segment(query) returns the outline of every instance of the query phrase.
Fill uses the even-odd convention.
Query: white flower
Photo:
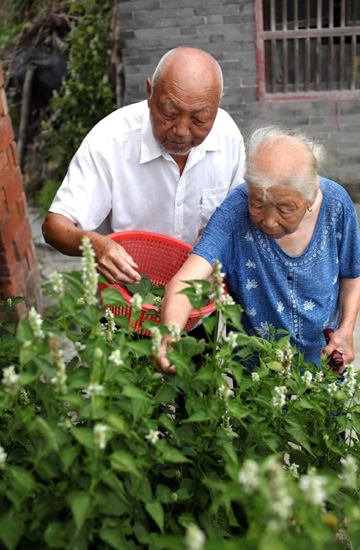
[[[55,377],[51,378],[51,383],[55,385],[57,392],[63,395],[66,393],[67,389],[66,383],[67,381],[66,367],[63,356],[63,353],[59,346],[57,339],[55,337],[50,340],[50,353],[54,360],[55,365],[56,369]]]
[[[302,376],[302,379],[307,387],[310,387],[312,380],[312,375],[310,371],[306,370]]]
[[[277,311],[280,313],[282,313],[284,310],[285,309],[283,304],[282,302],[278,302],[277,307]]]
[[[301,475],[299,483],[299,488],[305,493],[305,497],[310,504],[321,507],[323,509],[326,498],[326,494],[325,489],[326,480],[324,477],[318,476],[315,469],[310,469],[307,475]]]
[[[234,305],[235,303],[235,302],[232,297],[228,294],[227,293],[224,299],[224,305]]]
[[[353,365],[347,365],[346,371],[344,373],[343,378],[343,382],[342,386],[344,390],[347,394],[351,395],[355,392],[356,388],[357,381],[356,381],[354,369]]]
[[[51,279],[54,292],[60,297],[64,297],[64,281],[63,276],[62,274],[57,272],[58,271],[54,271],[51,275]]]
[[[256,316],[256,310],[253,306],[253,308],[248,308],[246,309],[246,313],[249,317],[253,317]]]
[[[232,395],[233,392],[232,391],[229,387],[225,385],[221,385],[218,389],[219,393],[226,398]]]
[[[246,264],[247,267],[250,268],[256,269],[256,265],[255,262],[254,262],[249,259]]]
[[[328,389],[327,390],[330,395],[330,396],[334,396],[339,389],[339,386],[335,382],[328,385]]]
[[[7,454],[2,446],[0,444],[0,469],[4,467],[5,466]]]
[[[136,310],[141,310],[143,302],[143,300],[140,294],[135,292],[132,298],[132,307]]]
[[[230,332],[229,332],[227,336],[224,337],[224,340],[229,343],[230,347],[233,349],[237,346],[237,342],[238,334],[237,332],[232,331]]]
[[[270,474],[269,479],[269,486],[271,490],[271,498],[273,511],[282,519],[286,519],[290,517],[292,511],[291,508],[293,504],[293,499],[288,493],[285,474],[282,465],[274,459],[269,459],[267,469]]]
[[[205,533],[197,526],[194,524],[190,524],[187,528],[185,536],[185,541],[187,546],[187,550],[202,550],[206,539]]]
[[[284,358],[284,354],[283,350],[279,349],[276,349],[275,352],[275,356],[278,361],[283,362]]]
[[[85,398],[90,398],[92,394],[96,395],[100,395],[102,392],[104,388],[104,386],[95,382],[91,382],[89,386],[85,389],[83,390],[83,394]]]
[[[245,236],[244,238],[249,242],[252,242],[254,240],[253,237],[249,231]]]
[[[35,309],[36,308],[32,307],[31,308],[28,315],[28,320],[31,327],[34,333],[35,338],[43,339],[44,337],[44,333],[41,328],[43,321],[40,315]]]
[[[324,378],[324,373],[320,371],[318,371],[317,373],[316,371],[315,377],[315,381],[318,382],[322,382]]]
[[[284,386],[279,386],[281,387],[275,386],[274,390],[276,394],[272,399],[273,405],[276,408],[280,408],[280,409],[284,407],[286,400],[286,387]]]
[[[260,381],[260,377],[258,373],[256,372],[252,372],[251,375],[253,382],[257,383],[258,382]]]
[[[161,345],[161,338],[162,340],[161,333],[159,327],[155,326],[150,329],[152,337],[152,350],[156,353],[154,354],[158,354],[160,345]]]
[[[2,383],[6,387],[7,391],[9,391],[16,388],[19,379],[19,375],[15,372],[15,368],[12,364],[10,366],[3,369],[2,374],[3,374]]]
[[[261,322],[260,325],[260,327],[256,327],[255,329],[261,336],[266,337],[268,336],[270,329],[269,323],[267,322]]]
[[[180,336],[180,329],[177,323],[173,322],[170,326],[170,332],[171,336],[175,338],[179,338]]]
[[[293,478],[299,478],[299,474],[298,471],[299,465],[295,463],[292,463],[288,468]]]
[[[109,361],[113,362],[116,366],[120,366],[124,364],[123,360],[121,358],[121,354],[119,349],[117,349],[112,352],[109,357]]]
[[[103,424],[96,424],[93,429],[94,439],[95,444],[101,449],[105,449],[106,443],[106,436],[107,426]]]
[[[357,489],[357,475],[358,467],[356,459],[352,455],[348,455],[344,458],[340,458],[343,466],[343,473],[338,475],[343,482],[343,486],[347,487],[351,489]]]
[[[150,433],[145,436],[145,439],[148,439],[154,446],[159,439],[160,431],[156,430],[150,429]]]
[[[238,477],[239,482],[242,484],[244,491],[248,494],[252,494],[259,485],[260,483],[259,470],[259,466],[254,460],[248,459],[244,461],[243,466],[239,472]]]
[[[82,244],[79,249],[82,250],[82,280],[84,288],[84,296],[83,298],[85,303],[92,305],[96,304],[97,300],[96,296],[98,280],[98,274],[96,270],[95,253],[92,247],[90,240],[88,236],[84,236],[82,240]]]
[[[193,287],[195,291],[196,296],[202,297],[202,284],[198,282],[193,282]]]

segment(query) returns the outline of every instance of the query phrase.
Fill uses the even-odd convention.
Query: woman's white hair
[[[161,80],[166,69],[167,64],[169,60],[168,58],[177,50],[190,50],[191,48],[180,46],[170,50],[166,53],[163,56],[156,67],[154,72],[152,76],[152,93],[156,86]],[[211,59],[214,65],[218,72],[219,84],[219,103],[222,97],[223,89],[223,77],[222,70],[219,64],[212,55],[204,51],[201,52],[210,59]]]
[[[323,146],[315,142],[307,135],[300,131],[287,129],[280,126],[273,125],[256,129],[247,141],[246,152],[246,160],[245,181],[258,189],[263,190],[265,197],[267,194],[267,190],[272,187],[281,185],[291,187],[299,192],[305,200],[312,201],[316,195],[319,181],[318,177],[319,171],[325,159],[325,150]],[[305,162],[301,172],[295,175],[285,177],[271,178],[263,171],[260,170],[256,161],[258,151],[261,146],[270,145],[279,140],[284,139],[294,140],[300,145],[309,153],[306,157],[307,161]]]

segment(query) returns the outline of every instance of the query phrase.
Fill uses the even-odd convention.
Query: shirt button
[[[182,203],[180,202],[182,201],[177,201],[177,203],[176,203],[178,207],[180,207]]]
[[[300,338],[300,334],[296,334],[296,338]]]
[[[292,281],[292,277],[291,276],[287,276],[287,280],[290,281]]]

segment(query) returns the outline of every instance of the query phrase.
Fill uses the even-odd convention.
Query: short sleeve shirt
[[[345,190],[339,184],[320,177],[323,200],[314,233],[306,250],[298,257],[289,256],[278,244],[253,225],[249,214],[246,184],[242,184],[231,193],[213,215],[200,242],[193,251],[203,257],[212,265],[216,258],[222,263],[222,269],[225,273],[230,295],[245,308],[242,318],[244,328],[248,334],[257,334],[267,337],[270,325],[278,329],[284,329],[292,335],[291,341],[308,361],[319,363],[319,355],[325,344],[323,329],[327,327],[336,329],[339,321],[339,292],[340,278],[356,278],[360,276],[360,243],[358,222],[354,205]]]
[[[224,110],[219,109],[211,131],[200,145],[191,149],[181,177],[177,163],[158,143],[153,136],[147,103],[143,101],[117,110],[98,123],[86,137],[71,162],[66,176],[49,210],[67,216],[82,230],[95,230],[107,217],[112,231],[139,230],[150,231],[174,237],[193,245],[198,236],[202,234],[211,215],[231,190],[243,181],[245,155],[242,136],[234,121]]]

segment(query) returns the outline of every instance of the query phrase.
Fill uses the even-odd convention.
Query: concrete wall
[[[41,307],[41,297],[39,287],[39,273],[28,215],[25,196],[17,151],[12,125],[7,106],[2,69],[0,63],[0,301],[19,296],[25,297],[26,301],[19,304],[16,309],[19,316],[26,313],[27,309],[33,306],[39,311]],[[3,311],[0,307],[0,319],[3,319]]]
[[[329,155],[325,175],[344,185],[348,183],[353,193],[358,190],[360,167],[360,92],[352,100],[305,100],[259,101],[255,37],[254,1],[246,0],[118,0],[117,4],[125,78],[125,102],[128,104],[145,98],[145,78],[151,76],[159,59],[167,50],[180,45],[200,47],[210,53],[220,62],[224,75],[225,95],[221,106],[232,115],[245,137],[256,125],[272,122],[288,124],[302,127],[326,146]]]

